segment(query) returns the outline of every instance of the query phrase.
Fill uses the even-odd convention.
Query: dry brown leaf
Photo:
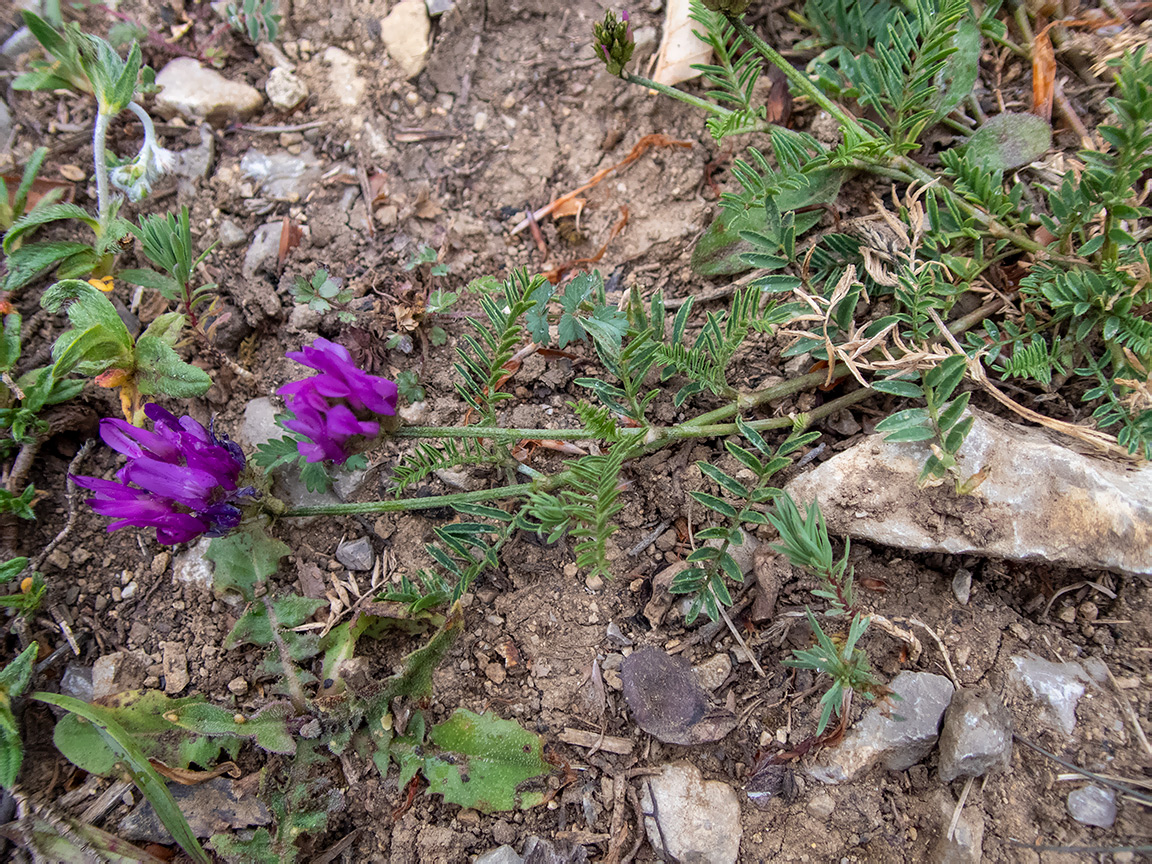
[[[225,774],[235,779],[240,777],[242,772],[236,764],[230,761],[223,763],[208,771],[199,771],[191,769],[170,767],[154,759],[149,759],[151,766],[160,774],[166,778],[181,785],[191,786],[209,781]]]
[[[711,47],[697,37],[693,31],[699,26],[690,17],[690,0],[668,0],[662,40],[657,53],[656,69],[652,77],[655,82],[669,86],[698,77],[701,73],[691,67],[695,64],[708,64],[711,59]]]
[[[1048,33],[1051,23],[1034,36],[1032,53],[1033,97],[1032,112],[1047,121],[1051,121],[1055,87],[1056,61],[1053,47]]]

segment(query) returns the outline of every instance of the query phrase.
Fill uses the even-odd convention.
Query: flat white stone
[[[1072,450],[1060,438],[1041,429],[1026,428],[974,410],[975,423],[958,456],[963,478],[985,469],[987,477],[972,495],[957,495],[952,483],[921,489],[915,484],[930,451],[925,443],[888,443],[881,434],[872,436],[789,483],[786,488],[799,505],[818,499],[830,531],[912,551],[983,555],[1020,561],[1041,561],[1071,567],[1106,569],[1125,574],[1152,575],[1152,466],[1121,463]]]

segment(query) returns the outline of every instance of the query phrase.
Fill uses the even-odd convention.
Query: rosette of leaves
[[[72,327],[60,336],[53,345],[51,376],[57,381],[74,372],[94,379],[99,386],[110,388],[119,387],[124,416],[131,422],[142,423],[141,396],[160,395],[183,398],[203,395],[211,386],[211,379],[204,371],[183,361],[175,351],[185,317],[176,312],[160,315],[135,341],[106,295],[88,283],[77,280],[63,280],[46,289],[40,304],[52,313],[64,307]]]

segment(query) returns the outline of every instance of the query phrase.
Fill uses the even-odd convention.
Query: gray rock
[[[435,17],[448,11],[454,6],[454,0],[425,0],[428,16]]]
[[[269,100],[279,111],[291,111],[303,102],[310,94],[306,83],[286,68],[278,66],[271,70],[265,85],[265,91]]]
[[[148,658],[141,651],[120,651],[102,656],[95,661],[92,671],[92,699],[101,699],[128,690],[140,689],[143,685]]]
[[[377,470],[371,467],[365,468],[350,469],[342,466],[332,471],[333,479],[333,490],[339,499],[346,502],[355,497],[365,486],[369,481],[370,477],[377,473]]]
[[[226,830],[271,824],[271,816],[267,808],[253,795],[238,792],[233,781],[218,777],[204,783],[189,786],[169,782],[168,788],[196,837],[204,838]],[[173,843],[172,838],[157,816],[150,802],[145,797],[120,823],[119,828],[125,838],[135,842]]]
[[[555,843],[532,834],[525,842],[523,849],[523,864],[587,864],[588,860],[587,852],[584,847],[569,841],[559,841]]]
[[[633,640],[625,635],[617,623],[613,621],[607,626],[606,637],[611,644],[619,646],[630,646],[634,644]]]
[[[1075,452],[1043,430],[1025,428],[974,410],[975,423],[958,456],[964,478],[984,469],[988,476],[973,495],[958,497],[950,484],[920,490],[915,482],[930,452],[926,443],[887,443],[880,434],[871,436],[788,484],[787,489],[800,504],[819,499],[830,531],[919,552],[980,555],[1134,574],[1152,575],[1152,465],[1134,466]]]
[[[284,226],[280,221],[264,223],[256,229],[242,265],[242,274],[245,279],[251,279],[259,272],[263,270],[272,271],[278,258],[281,235]]]
[[[374,565],[375,557],[371,542],[368,538],[363,537],[358,539],[341,543],[336,550],[336,558],[346,568],[353,571],[370,571]]]
[[[240,169],[244,175],[257,183],[261,194],[272,199],[293,203],[303,199],[322,176],[323,164],[311,147],[304,147],[300,154],[294,155],[285,151],[266,154],[253,148],[248,150],[240,160]]]
[[[954,595],[961,605],[967,605],[970,599],[971,594],[972,572],[964,568],[959,568],[954,575],[951,584]]]
[[[15,31],[0,46],[0,65],[12,65],[21,55],[34,49],[38,46],[38,42],[27,27],[22,26]]]
[[[1085,685],[1090,679],[1088,674],[1080,664],[1075,662],[1055,663],[1043,659],[1028,651],[1027,655],[1011,657],[1013,667],[1009,672],[1010,680],[1022,686],[1041,702],[1054,722],[1067,734],[1071,736],[1076,724],[1076,706],[1085,692]]]
[[[806,809],[814,817],[821,820],[826,820],[835,811],[835,802],[826,792],[818,792],[808,801]]]
[[[690,764],[680,763],[665,766],[659,775],[646,778],[642,788],[642,809],[645,814],[645,827],[650,844],[657,853],[677,861],[690,861],[711,864],[733,864],[737,860],[742,833],[738,795],[733,788],[721,781],[706,781],[698,768]]]
[[[705,690],[714,691],[722,685],[731,672],[732,666],[731,658],[727,652],[722,652],[695,666],[694,670],[701,685]]]
[[[71,662],[66,666],[60,682],[60,692],[65,695],[71,696],[85,702],[90,702],[93,698],[93,669],[75,662]]]
[[[739,567],[745,576],[753,570],[755,554],[760,542],[755,537],[740,529],[739,533],[743,541],[739,544],[730,544],[727,550]],[[718,549],[722,544],[721,540],[710,540],[704,544]]]
[[[1012,748],[1012,718],[998,695],[992,692],[964,689],[955,693],[945,714],[939,742],[940,758],[940,779],[947,783],[959,777],[979,777],[992,770],[1007,770],[1010,765]]]
[[[961,814],[950,839],[948,833],[957,802],[947,789],[937,789],[932,799],[937,805],[941,827],[939,835],[930,852],[930,860],[935,864],[979,864],[982,858],[982,843],[986,820],[978,807],[969,802]]]
[[[226,248],[235,248],[245,244],[248,239],[247,231],[231,219],[224,219],[218,227],[218,236],[222,246]]]
[[[363,99],[367,88],[367,82],[358,72],[358,62],[351,54],[335,46],[330,46],[323,52],[323,60],[329,67],[329,76],[330,86],[327,95],[335,98],[337,104],[343,107],[350,108],[358,107]]]
[[[282,408],[269,397],[260,397],[250,401],[245,408],[244,418],[236,437],[239,443],[249,451],[272,439],[283,437],[286,433],[275,421],[275,415],[282,412]],[[274,494],[291,507],[340,503],[340,499],[332,492],[320,493],[310,493],[296,470],[278,470],[274,472]],[[298,524],[308,525],[319,516],[298,520]]]
[[[217,126],[236,119],[246,119],[261,109],[263,98],[257,90],[246,83],[230,81],[214,70],[205,68],[193,58],[180,57],[171,61],[157,74],[155,82],[163,90],[156,96],[155,109],[159,115],[169,118],[178,115],[193,121],[205,120]]]
[[[407,79],[414,78],[423,70],[427,62],[429,47],[430,21],[424,0],[402,0],[394,6],[386,17],[380,21],[381,37],[389,56],[395,61]]]
[[[173,577],[174,581],[197,586],[206,591],[211,589],[214,571],[212,563],[205,556],[211,539],[203,536],[193,545],[176,556],[173,561]]]
[[[886,706],[877,705],[869,709],[864,716],[846,735],[840,746],[825,750],[817,763],[807,771],[811,776],[825,784],[836,784],[851,779],[876,763],[882,763],[888,770],[897,771],[905,770],[923,759],[936,744],[941,719],[953,695],[953,685],[947,678],[938,675],[905,671],[900,673],[888,686],[901,698]]]
[[[518,855],[513,847],[509,845],[504,845],[480,855],[476,857],[474,864],[522,864],[522,857]]]
[[[248,451],[253,450],[273,439],[281,437],[287,433],[275,422],[275,416],[283,411],[270,397],[259,397],[249,401],[245,408],[243,420],[236,436],[238,443]]]
[[[176,641],[164,641],[162,645],[162,663],[165,680],[164,690],[167,695],[173,696],[183,691],[190,681],[186,648],[182,642]]]
[[[1094,784],[1090,784],[1073,790],[1067,797],[1067,808],[1070,815],[1081,824],[1104,828],[1112,827],[1117,814],[1114,790]]]
[[[210,126],[202,123],[199,130],[201,142],[198,146],[175,152],[175,160],[170,172],[180,178],[187,181],[194,181],[208,177],[213,163],[215,152],[215,140]]]

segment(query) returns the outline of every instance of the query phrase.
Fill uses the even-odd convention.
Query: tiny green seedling
[[[306,304],[308,308],[322,315],[326,315],[335,312],[337,319],[343,323],[353,323],[356,319],[356,314],[347,308],[354,298],[351,289],[343,287],[343,280],[329,275],[326,269],[318,268],[309,280],[298,276],[291,288],[293,298],[297,304]]]

